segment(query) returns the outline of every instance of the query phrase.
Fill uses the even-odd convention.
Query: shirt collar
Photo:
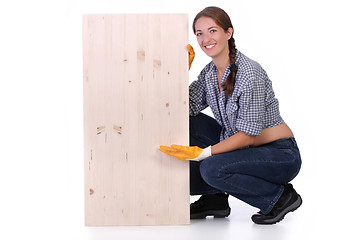
[[[241,52],[240,51],[236,49],[235,63],[238,64],[239,61],[241,56]],[[210,73],[211,71],[215,71],[216,69],[216,67],[213,61],[212,60],[209,64],[209,69]]]

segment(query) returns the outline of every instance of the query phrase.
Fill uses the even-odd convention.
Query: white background
[[[172,1],[70,0],[66,1],[14,0],[0,3],[0,210],[0,239],[7,239],[165,239],[314,239],[318,237],[342,237],[346,239],[358,239],[357,224],[359,216],[359,131],[360,29],[360,7],[356,0],[304,0],[300,1],[280,0],[262,0],[214,1],[192,0]],[[242,52],[262,65],[272,80],[282,116],[295,133],[303,158],[303,168],[293,184],[304,200],[303,206],[279,224],[265,227],[253,225],[249,217],[257,210],[234,199],[230,199],[233,212],[228,219],[195,221],[189,226],[129,227],[95,228],[83,227],[83,144],[82,75],[82,14],[91,13],[189,13],[189,42],[195,47],[196,55],[189,77],[194,81],[200,71],[210,60],[199,48],[191,29],[192,20],[198,11],[209,5],[216,5],[227,11],[233,22],[237,47]]]

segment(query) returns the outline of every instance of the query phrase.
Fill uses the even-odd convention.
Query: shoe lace
[[[201,196],[198,200],[193,203],[190,204],[190,209],[194,209],[199,208],[204,206],[204,196]]]

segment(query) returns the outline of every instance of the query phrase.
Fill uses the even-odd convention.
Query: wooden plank
[[[186,14],[127,14],[97,15],[83,15],[84,99],[84,159],[85,181],[85,226],[122,225],[144,225],[189,224],[189,167],[187,162],[179,161],[158,151],[160,145],[169,145],[173,143],[188,145],[188,60],[186,47],[188,40],[188,18]]]

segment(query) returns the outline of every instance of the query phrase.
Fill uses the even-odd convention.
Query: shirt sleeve
[[[236,130],[241,131],[249,135],[260,135],[261,133],[263,122],[265,115],[265,83],[264,79],[260,76],[256,76],[255,74],[251,74],[248,79],[246,83],[243,87],[240,93],[238,104],[239,109],[236,124]]]
[[[191,83],[189,87],[189,112],[190,116],[195,116],[208,106],[206,99],[205,75],[204,73],[205,72],[201,72],[197,80]]]

